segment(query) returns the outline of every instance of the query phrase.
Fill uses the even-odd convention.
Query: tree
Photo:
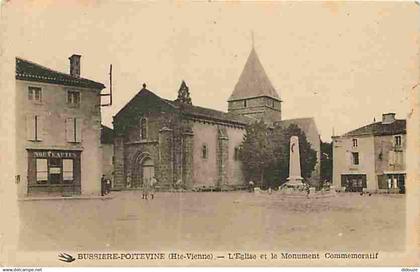
[[[268,128],[262,120],[249,125],[246,129],[243,141],[240,147],[239,157],[243,164],[244,175],[247,181],[252,180],[259,186],[265,185],[266,174],[272,166],[274,158],[273,155],[273,148],[268,135]]]
[[[244,177],[248,180],[258,181],[258,186],[269,187],[276,187],[286,182],[289,175],[289,160],[290,154],[289,145],[291,136],[298,136],[299,140],[300,157],[302,177],[309,180],[316,164],[316,151],[313,150],[304,133],[298,126],[293,124],[286,128],[278,126],[271,130],[268,129],[264,122],[260,121],[247,127],[245,135],[240,150],[240,159],[243,164]]]
[[[300,161],[301,167],[301,175],[306,181],[310,178],[317,161],[316,152],[308,141],[304,132],[295,124],[292,124],[288,127],[284,128],[279,126],[274,128],[272,135],[272,140],[274,148],[275,163],[271,171],[271,175],[273,179],[272,184],[274,186],[278,186],[286,182],[289,175],[290,143],[290,138],[293,136],[298,136],[299,140]]]
[[[324,181],[327,181],[332,182],[333,154],[332,149],[332,143],[325,142],[321,142],[321,165],[320,170],[321,186],[323,185]]]

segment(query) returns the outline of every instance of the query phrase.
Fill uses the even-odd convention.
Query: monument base
[[[288,181],[279,187],[279,191],[298,192],[296,191],[303,192],[301,191],[306,191],[307,186],[304,182],[303,184],[303,178],[299,176],[292,176],[286,179]]]
[[[287,182],[285,183],[289,186],[296,187],[302,186],[306,186],[305,185],[303,182],[303,178],[299,176],[294,176],[287,178]]]

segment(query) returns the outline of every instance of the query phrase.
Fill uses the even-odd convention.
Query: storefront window
[[[63,180],[66,181],[73,181],[73,160],[71,159],[63,159]]]
[[[46,183],[48,180],[48,163],[47,159],[36,159],[36,179],[37,183]]]
[[[68,193],[81,194],[81,172],[80,165],[81,151],[59,150],[28,150],[28,194],[43,192],[54,193]]]

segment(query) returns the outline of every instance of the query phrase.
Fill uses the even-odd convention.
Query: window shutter
[[[75,137],[75,142],[81,142],[82,138],[82,119],[80,118],[75,118],[75,128],[76,132]]]
[[[35,119],[34,115],[31,114],[26,116],[26,130],[27,140],[35,140]]]
[[[394,165],[395,163],[395,155],[394,151],[389,151],[388,162],[389,165]]]
[[[352,166],[353,164],[353,162],[352,153],[348,151],[346,153],[347,166],[348,165]]]
[[[398,152],[396,152],[397,157],[396,161],[399,166],[400,166],[404,165],[405,161],[404,160],[404,152],[400,151]]]
[[[405,157],[406,153],[404,151],[402,152],[401,153],[401,165],[404,166],[405,166],[406,162],[406,158]]]
[[[37,118],[37,140],[43,140],[44,134],[44,117],[38,115]]]
[[[73,142],[75,141],[74,136],[74,118],[66,118],[65,123],[66,132],[65,130],[66,140],[68,142]]]

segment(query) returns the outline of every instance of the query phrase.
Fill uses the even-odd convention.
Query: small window
[[[352,161],[353,165],[359,165],[359,153],[357,152],[352,152]]]
[[[67,92],[67,102],[69,106],[74,107],[79,107],[80,105],[80,93],[79,91],[69,90]]]
[[[357,139],[353,139],[352,141],[353,147],[357,147],[358,145],[358,140]]]
[[[28,87],[28,100],[29,100],[35,103],[41,103],[42,101],[42,89],[39,87]]]
[[[207,159],[208,157],[208,148],[206,144],[203,144],[202,147],[202,157],[203,159]]]
[[[243,107],[247,107],[247,100],[243,100]]]
[[[140,121],[140,139],[147,139],[147,131],[148,133],[147,124],[147,120],[146,118],[142,118]]]
[[[235,147],[234,150],[234,159],[235,161],[239,160],[239,154],[240,150],[239,147]]]
[[[396,147],[401,147],[402,143],[402,137],[400,136],[394,136],[394,143]]]
[[[273,108],[274,108],[274,100],[270,98],[266,98],[266,106]]]

